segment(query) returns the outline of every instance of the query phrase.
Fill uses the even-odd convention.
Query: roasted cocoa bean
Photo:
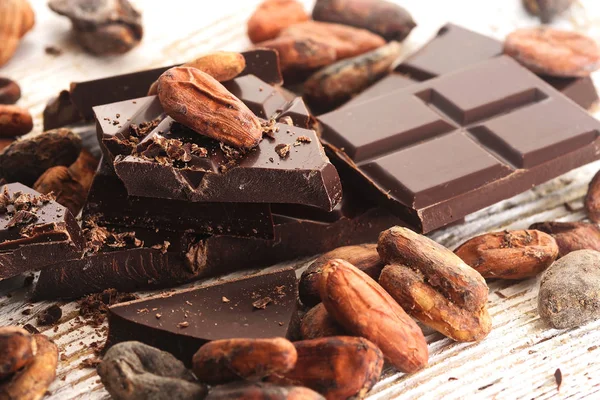
[[[523,4],[529,13],[540,17],[542,23],[549,23],[556,17],[563,13],[571,7],[575,0],[523,0]]]
[[[346,261],[353,265],[374,279],[377,280],[384,265],[379,258],[375,244],[364,244],[360,245],[346,246],[335,249],[324,254],[319,257],[302,273],[299,284],[299,297],[304,306],[313,307],[321,301],[319,294],[319,281],[323,266],[327,264],[330,260],[338,258]]]
[[[380,285],[367,275],[344,260],[336,259],[328,262],[323,268],[320,279],[319,292],[324,305],[330,315],[349,332],[368,339],[381,349],[386,358],[399,370],[405,372],[414,372],[427,366],[428,352],[426,341],[421,330],[402,308]]]
[[[32,117],[28,110],[14,105],[4,105],[0,104],[0,137],[5,138],[21,136],[30,132],[33,128],[33,122]]]
[[[328,399],[364,398],[366,394],[378,380],[383,367],[383,355],[379,348],[367,339],[355,337],[339,336],[294,342],[298,355],[298,359],[294,368],[287,373],[274,375],[267,379],[271,382],[284,385],[305,386],[319,392]]]
[[[0,327],[0,381],[8,377],[27,365],[32,362],[37,350],[36,342],[33,336],[28,332],[21,328],[14,326],[8,326],[4,327]]]
[[[557,243],[559,250],[559,257],[562,257],[573,251],[586,249],[600,251],[600,228],[595,224],[584,222],[545,222],[532,224],[528,229],[535,229],[551,235]]]
[[[293,343],[283,338],[261,339],[248,339],[238,338],[213,341],[203,345],[193,357],[193,370],[197,378],[201,381],[212,385],[225,383],[241,379],[257,380],[273,374],[283,374],[292,369],[297,361],[297,353]]]
[[[283,29],[291,25],[308,20],[309,16],[301,3],[296,0],[264,0],[257,8],[250,18],[247,25],[247,33],[250,40],[254,43],[260,42],[276,38]]]
[[[596,223],[600,223],[600,170],[593,178],[590,183],[588,189],[584,202],[584,207],[586,211],[587,216],[591,221]]]
[[[514,280],[524,279],[535,276],[544,270],[557,259],[559,250],[555,239],[546,233],[534,230],[519,230],[488,233],[472,238],[458,247],[455,252],[460,258],[486,278],[516,279]]]
[[[398,5],[388,1],[382,0],[317,0],[312,13],[313,19],[317,21],[321,21],[338,23],[366,29],[379,35],[390,41],[394,40],[402,42],[416,25],[412,17],[405,9]]]
[[[511,56],[528,69],[538,74],[569,78],[570,77],[585,77],[589,75],[600,67],[600,47],[593,39],[580,33],[549,28],[523,28],[515,31],[507,36],[504,45],[504,53]]]
[[[304,387],[292,386],[279,386],[271,384],[259,382],[237,382],[229,384],[217,386],[211,389],[205,400],[325,400],[324,397],[310,389]]]
[[[84,148],[81,151],[79,156],[75,162],[68,167],[69,172],[72,176],[83,188],[86,195],[91,186],[99,161],[89,151]]]
[[[14,104],[20,99],[21,95],[21,90],[18,84],[14,81],[8,78],[0,77],[0,104]]]
[[[280,66],[284,73],[291,70],[312,70],[333,63],[336,59],[336,50],[329,44],[320,40],[316,40],[309,38],[279,37],[278,38],[259,43],[256,47],[262,47],[276,50],[279,56]]]
[[[300,330],[302,339],[307,340],[326,337],[347,335],[345,329],[332,318],[328,313],[325,307],[321,302],[307,312],[302,319]]]
[[[48,169],[37,179],[33,186],[33,189],[43,194],[48,194],[52,192],[56,197],[56,201],[70,210],[73,215],[77,215],[82,208],[86,198],[87,193],[80,183],[74,179],[67,167],[61,166],[56,166]]]

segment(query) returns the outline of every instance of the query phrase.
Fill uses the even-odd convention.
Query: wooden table
[[[545,327],[536,311],[538,278],[520,282],[498,281],[490,283],[489,307],[494,327],[488,338],[477,344],[458,344],[426,329],[430,352],[429,368],[410,377],[388,369],[371,394],[372,399],[496,398],[501,399],[530,398],[600,398],[600,321],[577,329],[556,330]],[[89,79],[185,61],[213,49],[239,50],[249,46],[245,34],[245,22],[259,0],[221,0],[217,2],[180,0],[158,1],[138,0],[137,4],[143,9],[146,32],[142,45],[124,56],[97,58],[84,54],[70,36],[68,20],[51,13],[43,0],[33,0],[37,21],[34,30],[27,35],[13,60],[0,69],[0,74],[15,79],[22,85],[23,97],[19,104],[30,108],[35,118],[35,132],[41,132],[41,114],[47,100],[73,81]],[[549,220],[583,220],[582,200],[587,184],[600,165],[596,162],[468,217],[465,223],[435,233],[430,237],[451,248],[477,234],[492,230],[524,228],[535,222]],[[524,13],[518,0],[397,0],[412,13],[419,25],[405,43],[405,55],[427,41],[443,23],[451,21],[500,39],[516,27],[536,25],[537,21]],[[81,368],[80,363],[94,355],[90,344],[103,340],[103,334],[78,319],[76,303],[59,303],[63,309],[62,323],[56,328],[40,329],[57,342],[61,353],[57,379],[50,388],[49,400],[99,399],[108,397],[93,369]],[[22,288],[23,277],[0,282],[0,325],[35,323],[34,315],[51,303],[27,303],[27,289]],[[556,25],[585,32],[598,39],[600,35],[600,3],[596,0],[581,0],[567,17]],[[63,49],[61,56],[45,55],[44,48],[50,45]],[[558,367],[562,372],[563,382],[559,392],[553,375]],[[287,263],[301,270],[310,259]],[[31,315],[22,314],[25,309],[31,309]]]

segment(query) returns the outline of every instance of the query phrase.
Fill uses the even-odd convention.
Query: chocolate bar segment
[[[68,209],[57,203],[49,195],[43,195],[19,183],[12,183],[2,186],[0,194],[0,279],[12,277],[27,271],[38,270],[58,261],[82,256],[83,248],[83,240],[80,228],[75,219]]]
[[[83,220],[93,218],[101,225],[110,225],[139,228],[166,230],[208,235],[214,234],[269,239],[274,239],[274,230],[272,217],[269,204],[255,203],[194,203],[174,200],[129,196],[123,184],[107,163],[102,162],[97,171],[88,195],[86,204],[83,211]]]
[[[272,125],[273,138],[265,138],[257,147],[244,154],[197,133],[165,116],[158,100],[155,96],[95,108],[98,124],[98,132],[109,158],[114,160],[115,171],[124,184],[129,195],[197,202],[286,203],[308,205],[330,210],[338,203],[341,197],[341,185],[337,172],[326,156],[314,131],[283,124]],[[187,157],[186,161],[169,156],[174,149],[176,154]],[[142,120],[147,121],[145,125],[132,125]],[[283,112],[289,103],[284,103]]]
[[[388,205],[397,215],[426,232],[442,227],[471,213],[594,160],[598,158],[600,122],[507,56],[500,56],[468,68],[417,84],[360,104],[355,104],[319,117],[323,127],[323,138],[345,164],[343,168],[363,184],[363,189],[380,202]]]
[[[127,292],[147,288],[166,287],[197,278],[201,250],[196,236],[188,233],[163,231],[145,229],[95,225],[92,229],[86,229],[86,251],[84,256],[61,261],[56,260],[41,273],[34,292],[34,299],[74,298],[111,288]]]
[[[390,93],[409,84],[408,79],[422,81],[448,74],[498,56],[503,53],[503,43],[497,40],[454,24],[449,23],[442,27],[433,39],[397,66],[394,73],[384,78],[376,84],[372,86],[346,104],[355,104],[377,97],[382,94]],[[599,99],[592,80],[588,78],[575,78],[559,79],[551,77],[541,76],[544,80],[585,109],[589,109]]]
[[[239,337],[254,338],[285,337],[296,308],[297,291],[295,270],[288,268],[217,283],[208,286],[176,291],[148,298],[115,305],[108,310],[109,332],[107,342],[107,348],[122,341],[137,340],[169,352],[189,365],[195,352],[205,343],[214,340],[227,339]]]

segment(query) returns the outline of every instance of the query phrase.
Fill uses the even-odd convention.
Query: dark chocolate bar
[[[268,266],[280,262],[318,254],[343,246],[376,241],[380,232],[394,225],[405,225],[401,220],[386,210],[374,206],[350,186],[344,186],[344,199],[330,213],[316,208],[287,205],[272,205],[273,210],[287,215],[274,215],[275,227],[275,239],[271,240],[225,236],[200,237],[189,240],[189,247],[184,247],[187,264],[173,263],[166,268],[159,258],[148,258],[148,264],[131,268],[124,262],[68,263],[45,269],[40,276],[36,289],[36,298],[73,298],[110,288],[125,291],[162,286],[172,286],[190,280],[219,275],[239,270]],[[151,281],[145,277],[146,270],[150,271]],[[146,231],[136,229],[136,236]],[[158,238],[167,233],[162,231]],[[191,270],[187,265],[194,265]],[[155,261],[160,264],[154,266]]]
[[[270,239],[274,239],[274,230],[272,217],[269,204],[261,203],[198,203],[142,197],[129,196],[123,184],[106,162],[101,162],[92,183],[83,212],[83,220],[93,217],[100,225],[111,225],[128,227],[167,230],[209,235],[215,234]]]
[[[80,228],[70,211],[56,202],[48,195],[43,195],[19,183],[11,183],[0,188],[0,279],[12,277],[27,271],[38,270],[58,261],[80,257],[83,251],[83,239]]]
[[[363,103],[345,107],[318,118],[323,126],[323,138],[370,195],[385,204],[398,215],[425,233],[439,228],[482,208],[512,196],[598,158],[600,122],[508,56],[499,56],[465,69],[407,87]]]
[[[92,108],[96,106],[146,96],[152,83],[156,81],[160,75],[168,69],[181,64],[176,64],[170,66],[162,67],[83,82],[75,82],[71,84],[70,93],[70,100],[80,114],[87,119],[92,119],[94,115]],[[239,76],[254,75],[264,81],[274,85],[281,85],[283,81],[279,67],[278,56],[275,51],[268,49],[254,49],[240,53],[245,57],[246,67]],[[67,111],[61,112],[57,109],[52,112],[45,112],[44,117],[49,119],[44,121],[44,126],[56,128],[77,121],[77,119],[71,120],[65,118]],[[71,104],[65,103],[62,107],[70,110]],[[78,114],[74,113],[73,118]],[[56,108],[57,104],[52,107]]]
[[[394,73],[383,79],[346,104],[356,104],[376,97],[385,92],[389,93],[397,89],[405,79],[412,79],[416,81],[423,81],[457,71],[497,56],[503,54],[503,43],[497,40],[454,24],[449,23],[442,27],[433,39],[397,66]],[[588,78],[566,78],[559,79],[551,77],[542,76],[540,77],[568,97],[587,110],[598,101],[598,96],[592,80]]]
[[[115,171],[124,184],[129,195],[198,202],[285,203],[308,205],[330,210],[338,203],[341,197],[341,185],[337,172],[326,156],[314,131],[280,123],[273,125],[273,138],[266,138],[255,148],[243,154],[216,141],[199,134],[165,116],[157,97],[153,96],[95,108],[98,125],[98,133],[109,159],[113,160]],[[281,97],[282,104],[274,112],[286,113],[293,122],[302,120],[298,110],[303,108],[303,102],[287,102]],[[253,86],[254,90],[246,90],[242,101],[264,104],[274,96],[262,97],[260,86]],[[167,156],[165,146],[176,145],[189,155],[189,160],[185,162]],[[275,114],[268,117],[285,121],[284,117]],[[156,121],[148,126],[141,126],[141,121]],[[264,83],[264,93],[271,87]]]
[[[295,270],[288,268],[221,282],[207,286],[175,291],[143,299],[118,304],[110,307],[108,316],[109,330],[106,348],[123,341],[136,340],[169,352],[187,364],[191,364],[192,357],[201,346],[209,341],[241,337],[254,338],[286,337],[292,317],[296,313],[297,289]]]
[[[198,267],[202,262],[202,246],[195,235],[183,232],[173,232],[150,229],[130,228],[94,225],[86,230],[86,253],[82,256],[59,262],[55,261],[41,273],[35,288],[34,295],[35,300],[51,298],[72,298],[112,288],[127,292],[147,288],[166,287],[195,279],[199,271]]]

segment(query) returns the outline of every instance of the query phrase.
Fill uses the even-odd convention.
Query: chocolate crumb
[[[293,121],[291,117],[289,116],[284,116],[279,119],[279,122],[283,124],[290,125],[292,126],[293,125]]]
[[[459,379],[455,377],[454,377],[450,377],[449,376],[448,381],[455,381]]]
[[[133,300],[139,298],[135,295],[130,293],[120,293],[114,289],[105,289],[102,293],[98,293],[87,296],[79,300],[79,312],[82,317],[88,320],[91,325],[96,327],[102,324],[105,320],[109,306],[123,302]]]
[[[257,309],[266,309],[267,305],[273,301],[270,297],[264,297],[252,303],[253,307]]]
[[[225,303],[229,303],[230,301],[227,297],[223,296],[222,298],[222,302]]]
[[[563,378],[562,377],[562,373],[560,369],[558,367],[554,373],[555,380],[557,385],[557,391],[560,391],[560,389],[562,382]]]
[[[291,146],[288,144],[278,144],[275,148],[276,153],[278,154],[281,159],[285,158],[289,156]]]
[[[30,315],[32,311],[32,309],[25,309],[24,311],[23,309],[21,313],[24,315]]]
[[[93,368],[94,369],[101,363],[100,359],[96,357],[92,357],[84,360],[80,363],[80,368],[83,369]]]
[[[28,323],[23,326],[23,330],[24,329],[30,333],[33,334],[37,334],[41,332],[38,329],[32,325]]]
[[[52,56],[59,56],[63,54],[63,53],[62,49],[52,45],[50,45],[45,47],[45,53]]]
[[[160,319],[162,316],[162,314],[158,313],[156,313],[155,317],[157,318],[155,319]]]
[[[57,323],[61,319],[62,315],[62,309],[58,305],[54,304],[40,312],[37,316],[37,323],[40,325],[53,325]]]
[[[596,350],[598,347],[599,346],[592,346],[588,348],[587,351],[591,352],[592,351]]]
[[[27,275],[24,280],[23,283],[23,288],[28,287],[32,285],[35,278],[35,276],[33,275]]]
[[[181,329],[183,328],[187,328],[189,326],[189,322],[185,321],[179,323],[178,322],[177,327]]]

